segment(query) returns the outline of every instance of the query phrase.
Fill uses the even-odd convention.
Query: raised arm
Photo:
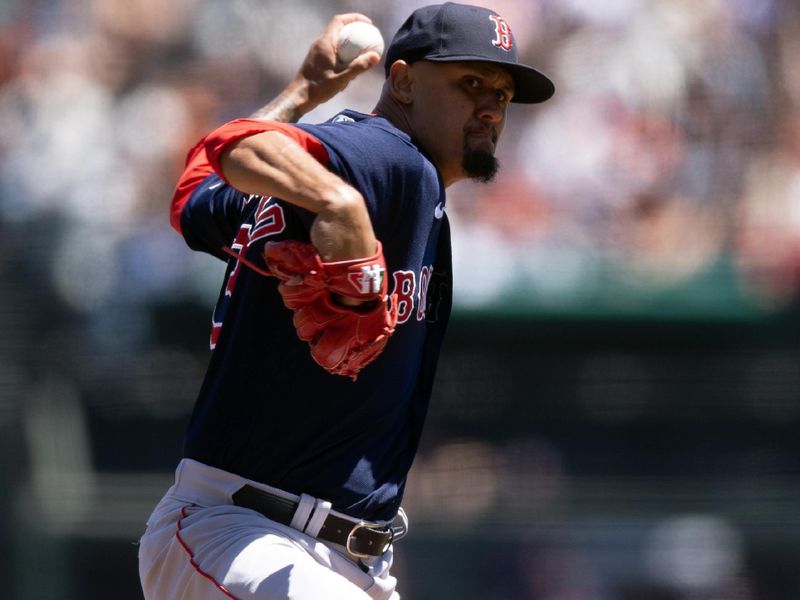
[[[379,62],[380,56],[374,52],[368,52],[359,56],[347,65],[338,65],[336,59],[336,48],[339,32],[344,25],[357,21],[371,22],[370,18],[358,13],[349,13],[334,16],[323,33],[312,44],[296,76],[278,96],[252,114],[249,118],[287,122],[296,122],[304,115],[344,90],[351,81]]]
[[[312,242],[325,261],[345,260],[372,255],[375,251],[376,241],[363,198],[357,190],[326,169],[289,138],[278,132],[266,132],[245,138],[234,144],[220,156],[220,164],[228,182],[241,191],[265,196],[274,195],[317,214],[310,232]],[[296,122],[304,115],[344,90],[351,81],[380,61],[380,56],[374,52],[363,53],[345,66],[337,64],[336,48],[339,32],[346,24],[358,21],[371,23],[370,18],[358,13],[334,15],[322,34],[312,43],[296,76],[278,96],[250,116],[254,119],[288,122]]]
[[[228,182],[241,191],[261,195],[275,195],[318,214],[311,232],[311,238],[324,260],[338,260],[371,255],[375,249],[374,235],[360,194],[308,156],[299,147],[289,148],[293,141],[276,132],[254,135],[231,144],[220,157],[220,165]],[[335,50],[341,28],[355,21],[371,22],[369,18],[356,12],[334,16],[324,31],[311,45],[295,77],[278,96],[251,115],[251,119],[282,122],[293,122],[342,91],[353,79],[379,62],[380,56],[373,52],[364,53],[345,66],[337,64]],[[213,171],[201,146],[197,146],[190,156],[172,201],[171,224],[181,233],[181,217],[183,209],[196,187]],[[210,198],[214,196],[211,188],[206,195]]]

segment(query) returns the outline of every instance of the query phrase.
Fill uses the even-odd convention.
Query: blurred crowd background
[[[486,0],[512,25],[523,58],[555,79],[557,96],[542,106],[512,105],[500,149],[501,171],[494,185],[458,184],[448,191],[448,212],[453,223],[456,311],[420,456],[412,472],[407,501],[413,534],[398,547],[397,570],[404,597],[557,600],[795,600],[800,597],[800,65],[800,4],[791,0]],[[296,70],[310,43],[337,12],[363,11],[389,38],[420,0],[169,0],[0,0],[0,463],[0,568],[5,596],[16,599],[139,598],[135,544],[180,455],[180,438],[205,366],[211,313],[225,265],[190,251],[167,225],[167,208],[187,150],[200,136],[228,119],[248,115],[279,91]],[[320,121],[347,107],[369,112],[378,98],[383,70],[377,67],[303,120]]]

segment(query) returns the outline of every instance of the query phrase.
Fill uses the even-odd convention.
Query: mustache
[[[467,126],[463,129],[465,140],[468,135],[473,134],[490,135],[490,138],[495,145],[499,137],[499,134],[495,126],[489,125],[479,124],[475,125]]]

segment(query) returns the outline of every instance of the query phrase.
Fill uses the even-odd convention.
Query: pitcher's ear
[[[388,84],[390,93],[395,100],[402,104],[410,104],[413,96],[414,80],[413,67],[403,60],[397,60],[391,65],[388,78]]]

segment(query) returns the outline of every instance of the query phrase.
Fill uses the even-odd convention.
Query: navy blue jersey
[[[407,135],[383,118],[346,111],[325,124],[296,126],[245,119],[234,121],[209,134],[191,153],[173,205],[172,221],[190,247],[229,260],[213,319],[211,359],[186,435],[184,456],[297,494],[304,493],[331,501],[335,509],[365,519],[390,519],[397,510],[425,419],[439,351],[451,308],[451,261],[444,186],[434,166]],[[294,239],[307,241],[314,215],[277,198],[245,195],[226,184],[219,174],[218,155],[228,144],[246,135],[276,128],[295,138],[321,162],[359,190],[365,198],[376,236],[382,242],[390,280],[389,290],[398,297],[398,326],[382,354],[360,372],[357,380],[329,374],[312,360],[308,345],[297,338],[291,315],[277,291],[277,279],[264,275],[263,247],[267,242]],[[244,258],[229,258],[223,246]]]

